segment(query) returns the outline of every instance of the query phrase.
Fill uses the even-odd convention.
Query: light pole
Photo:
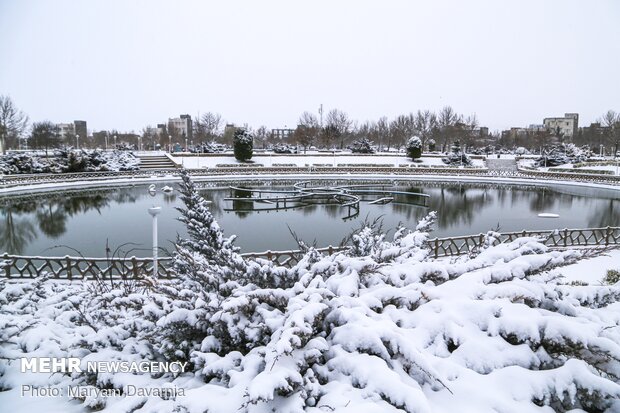
[[[186,137],[185,142],[185,152],[188,152],[188,140]]]
[[[79,149],[79,136],[80,135],[76,134],[76,149]]]
[[[152,232],[153,238],[153,277],[157,279],[158,271],[158,239],[157,216],[161,211],[161,207],[154,206],[150,208],[149,207],[148,212],[153,218]]]
[[[105,139],[105,150],[107,153],[108,147],[108,137],[107,132],[104,137]]]
[[[603,155],[603,146],[601,143],[600,148],[599,156],[602,157]]]
[[[169,135],[169,153],[172,153],[172,145],[171,141],[172,137],[173,136]]]
[[[114,146],[116,150],[117,148],[117,137],[118,136],[114,135]]]

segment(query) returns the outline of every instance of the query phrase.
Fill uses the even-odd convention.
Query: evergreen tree
[[[235,158],[240,161],[247,161],[252,158],[253,150],[253,136],[248,132],[244,129],[240,128],[235,131],[233,139],[233,146]]]
[[[355,153],[365,153],[370,154],[375,152],[373,148],[372,147],[372,142],[366,138],[361,138],[361,139],[354,141],[352,147],[352,152]]]
[[[422,154],[422,143],[419,137],[415,136],[413,136],[408,140],[406,148],[407,148],[407,152],[408,156],[412,158],[412,161],[416,159],[421,158]]]
[[[436,149],[436,141],[434,139],[430,139],[428,142],[428,149],[430,152],[434,152]]]
[[[442,159],[443,163],[453,166],[460,166],[458,165],[467,166],[472,166],[472,161],[466,154],[462,152],[459,141],[455,141],[452,146],[452,152],[446,157]]]

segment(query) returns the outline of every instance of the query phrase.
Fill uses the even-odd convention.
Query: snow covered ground
[[[306,155],[271,155],[256,154],[252,157],[252,161],[263,166],[270,166],[286,164],[304,167],[311,165],[327,165],[329,166],[371,164],[380,166],[383,165],[391,165],[395,166],[404,165],[431,166],[447,166],[442,162],[441,157],[422,157],[420,162],[412,162],[411,159],[403,155],[381,155],[363,156],[347,154],[321,155],[315,153]],[[174,156],[173,159],[179,164],[187,168],[212,168],[219,164],[239,164],[232,154],[221,156]],[[472,159],[473,163],[475,167],[484,167],[484,161],[480,159]]]
[[[413,229],[399,229],[389,241],[377,228],[365,227],[353,236],[348,251],[325,257],[312,249],[291,269],[241,259],[210,214],[207,207],[184,175],[186,209],[181,212],[191,238],[180,241],[175,261],[176,280],[164,282],[146,278],[146,285],[128,282],[60,284],[42,279],[21,283],[0,281],[0,407],[11,412],[47,411],[166,412],[477,412],[620,411],[620,285],[602,285],[599,280],[606,270],[620,267],[618,251],[582,262],[583,250],[551,251],[533,237],[491,247],[497,234],[487,233],[483,248],[469,256],[434,261],[426,246],[435,217],[432,213]],[[186,363],[182,374],[89,371],[80,373],[20,373],[21,357],[78,357],[84,370],[89,361],[156,362]],[[58,397],[33,396],[33,389],[58,389]],[[69,397],[69,389],[83,388],[82,396]]]
[[[582,281],[596,285],[600,284],[608,269],[615,269],[620,271],[620,248],[608,251],[591,258],[581,260],[573,264],[553,270],[552,273],[560,275],[568,281]]]
[[[576,173],[582,172],[586,174],[588,170],[592,170],[609,171],[616,175],[620,175],[620,166],[612,165],[585,165],[578,167],[574,167],[574,164],[570,163],[565,164],[554,167],[538,167],[537,170],[545,172],[553,172],[554,170],[561,169],[563,170],[568,169],[572,169]],[[524,167],[534,167],[535,163],[535,160],[529,159],[524,159],[519,161],[519,166]]]

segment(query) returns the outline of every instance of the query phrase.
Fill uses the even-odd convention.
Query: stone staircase
[[[151,170],[172,169],[176,169],[176,164],[172,161],[165,155],[136,155],[140,160],[140,170]]]
[[[487,157],[486,161],[486,165],[489,171],[505,171],[516,172],[518,171],[517,164],[516,160],[508,158],[503,159],[501,158],[497,158]]]

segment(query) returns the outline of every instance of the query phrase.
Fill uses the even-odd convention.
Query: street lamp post
[[[185,152],[188,152],[188,140],[186,137],[185,142]]]
[[[79,134],[76,134],[76,149],[79,149]]]
[[[169,135],[169,153],[172,153],[172,142],[171,144],[172,137],[173,136]]]
[[[104,137],[105,139],[105,150],[107,153],[108,147],[108,137],[107,132]]]
[[[114,146],[116,150],[117,148],[117,137],[118,136],[114,135]]]
[[[158,235],[157,220],[157,216],[161,211],[161,207],[154,206],[148,209],[148,213],[153,217],[152,225],[153,247],[153,277],[157,279],[158,271]]]

